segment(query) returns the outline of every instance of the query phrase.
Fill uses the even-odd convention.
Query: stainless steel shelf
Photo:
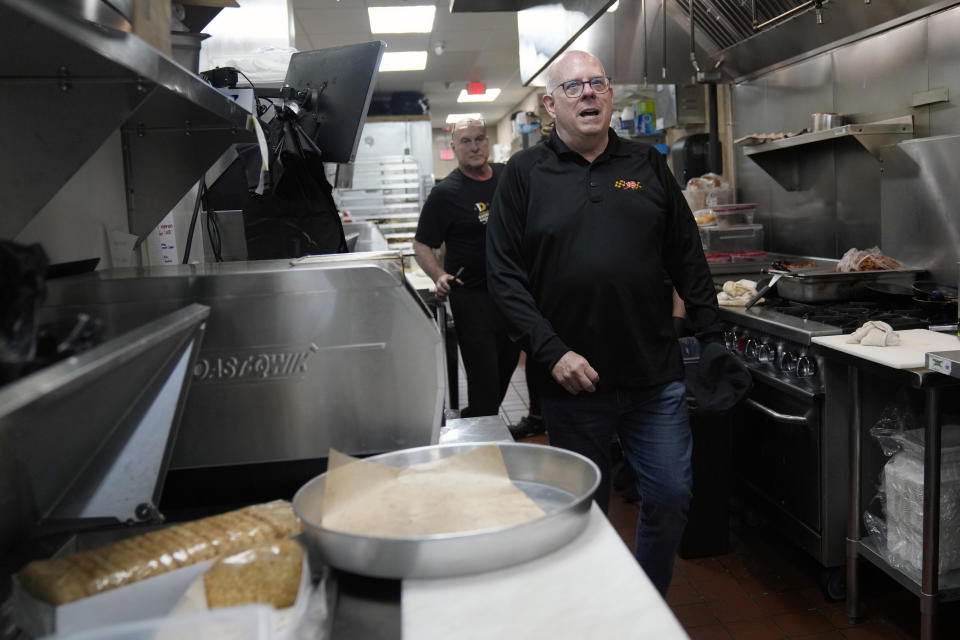
[[[800,164],[802,155],[812,149],[827,143],[848,140],[858,143],[880,162],[882,148],[914,137],[912,115],[874,123],[850,124],[823,131],[808,133],[743,148],[744,155],[754,161],[787,190],[795,191],[800,189]]]
[[[853,138],[875,156],[880,148],[911,138],[913,134],[913,125],[911,115],[896,119],[877,123],[863,124],[850,124],[822,131],[803,134],[744,148],[745,155],[750,156],[807,145],[831,141],[848,137]]]
[[[858,540],[858,557],[865,559],[895,580],[915,596],[921,596],[920,572],[916,571],[912,573],[900,569],[891,565],[884,550],[879,546],[883,543],[875,535]],[[960,571],[952,571],[938,576],[940,602],[945,602],[960,599]]]
[[[0,195],[0,237],[14,237],[118,128],[122,132],[130,232],[144,238],[231,144],[248,139],[244,129],[250,112],[131,33],[69,13],[66,4],[20,0],[0,0],[0,97],[5,118],[14,125],[0,130],[0,148],[17,150],[0,158],[0,173],[5,176]]]

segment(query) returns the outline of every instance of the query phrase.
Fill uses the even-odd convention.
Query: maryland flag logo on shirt
[[[638,190],[643,189],[643,185],[638,182],[634,180],[626,180],[620,179],[615,182],[614,185],[615,188],[623,190]]]
[[[477,212],[479,223],[486,225],[488,220],[489,214],[489,204],[484,202],[475,202],[475,208]]]

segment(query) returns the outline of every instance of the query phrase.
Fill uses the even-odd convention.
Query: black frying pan
[[[950,286],[927,280],[918,280],[913,285],[913,290],[916,299],[937,302],[956,302],[958,295],[958,291],[956,287]]]
[[[49,265],[45,271],[45,279],[50,280],[58,278],[90,272],[94,270],[99,263],[100,257],[88,259],[54,264]]]

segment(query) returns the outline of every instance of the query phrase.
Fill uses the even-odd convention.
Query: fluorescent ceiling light
[[[413,6],[368,7],[369,22],[372,34],[401,33],[428,33],[432,31],[436,7],[432,5]]]
[[[606,10],[610,13],[617,11],[618,7],[619,9],[619,4],[620,0],[618,0]]]
[[[500,94],[502,89],[496,88],[485,89],[487,90],[482,94],[468,94],[467,89],[462,89],[457,100],[458,103],[473,102],[493,102]]]
[[[450,124],[454,124],[462,120],[468,119],[472,119],[477,120],[482,119],[482,114],[478,113],[452,113],[447,116],[445,123]]]
[[[404,52],[384,52],[379,67],[379,72],[424,70],[427,62],[427,51],[408,51]]]

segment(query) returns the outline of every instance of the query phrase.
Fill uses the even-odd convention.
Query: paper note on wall
[[[166,265],[171,264],[179,264],[179,259],[176,238],[173,214],[171,213],[166,215],[151,234],[149,238],[149,244],[148,248],[150,255],[150,263]]]

